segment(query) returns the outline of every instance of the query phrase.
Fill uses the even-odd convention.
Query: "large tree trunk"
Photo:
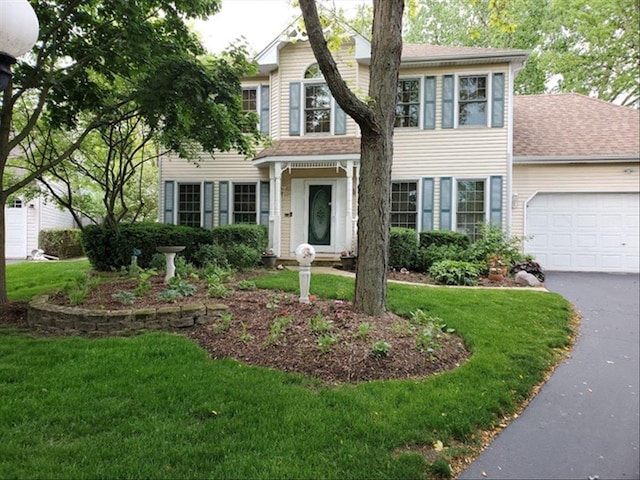
[[[334,97],[343,110],[357,122],[362,132],[358,208],[358,257],[354,306],[357,311],[371,315],[382,315],[386,308],[386,286],[388,259],[391,175],[393,152],[393,136],[398,76],[402,46],[402,19],[404,7],[404,0],[373,0],[374,14],[372,33],[372,48],[369,90],[370,103],[366,104],[359,100],[347,87],[328,48],[319,20],[315,2],[311,0],[299,0],[312,48],[321,70]]]
[[[356,271],[356,284],[354,300],[355,310],[371,315],[380,315],[386,310],[386,304],[390,207],[390,187],[392,156],[391,140],[383,135],[363,131],[361,142],[361,165],[358,198],[358,259]]]

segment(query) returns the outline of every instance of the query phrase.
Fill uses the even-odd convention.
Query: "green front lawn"
[[[422,455],[409,448],[443,441],[445,457],[455,453],[461,442],[475,446],[481,431],[501,422],[504,415],[514,412],[558,358],[558,351],[569,344],[571,308],[561,296],[544,292],[421,287],[390,284],[388,308],[402,315],[419,308],[441,318],[463,337],[474,356],[457,370],[419,381],[382,381],[329,388],[304,377],[244,365],[234,360],[212,361],[202,349],[183,336],[168,334],[147,334],[136,337],[93,340],[77,338],[37,338],[0,329],[0,478],[424,478],[428,466]],[[319,275],[312,277],[312,294],[348,298],[354,289],[352,279]],[[297,275],[290,271],[259,278],[258,287],[297,290]],[[12,298],[18,298],[14,290],[25,265],[8,266]],[[38,285],[37,274],[57,276],[46,272],[53,262],[29,273]]]

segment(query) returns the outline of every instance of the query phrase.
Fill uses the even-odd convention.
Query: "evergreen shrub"
[[[418,237],[415,230],[406,228],[393,227],[390,231],[389,256],[389,266],[396,269],[405,268],[410,270],[415,267],[418,253]]]
[[[426,248],[432,245],[441,246],[455,245],[463,250],[470,246],[470,237],[466,234],[454,231],[436,230],[431,231],[424,231],[419,233],[420,241],[420,248]]]
[[[94,225],[85,227],[83,231],[82,241],[85,252],[94,269],[101,271],[114,271],[130,265],[134,249],[140,252],[138,259],[138,266],[142,268],[148,268],[156,252],[156,246],[186,246],[185,250],[180,253],[189,263],[200,245],[212,243],[212,231],[200,228],[157,223],[136,223],[119,225],[118,231],[113,229]]]

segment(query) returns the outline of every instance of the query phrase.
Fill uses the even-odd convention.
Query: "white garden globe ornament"
[[[300,293],[300,297],[299,301],[302,303],[310,303],[309,294],[310,288],[311,264],[315,258],[316,254],[315,249],[310,244],[304,243],[297,246],[295,253],[296,259],[300,266],[299,279]]]
[[[0,91],[4,90],[9,84],[11,77],[11,65],[15,63],[16,59],[31,50],[38,38],[39,30],[39,23],[34,10],[27,0],[0,0]]]

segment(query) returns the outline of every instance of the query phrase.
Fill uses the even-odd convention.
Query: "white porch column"
[[[353,161],[350,160],[346,162],[346,213],[345,217],[346,249],[351,251],[354,244],[353,241]]]
[[[281,226],[282,222],[281,217],[282,214],[281,209],[282,200],[281,185],[281,181],[282,171],[280,162],[274,162],[270,167],[270,192],[273,208],[273,222],[270,217],[270,223],[272,226],[272,247],[276,255],[280,256],[282,251],[281,244]]]

